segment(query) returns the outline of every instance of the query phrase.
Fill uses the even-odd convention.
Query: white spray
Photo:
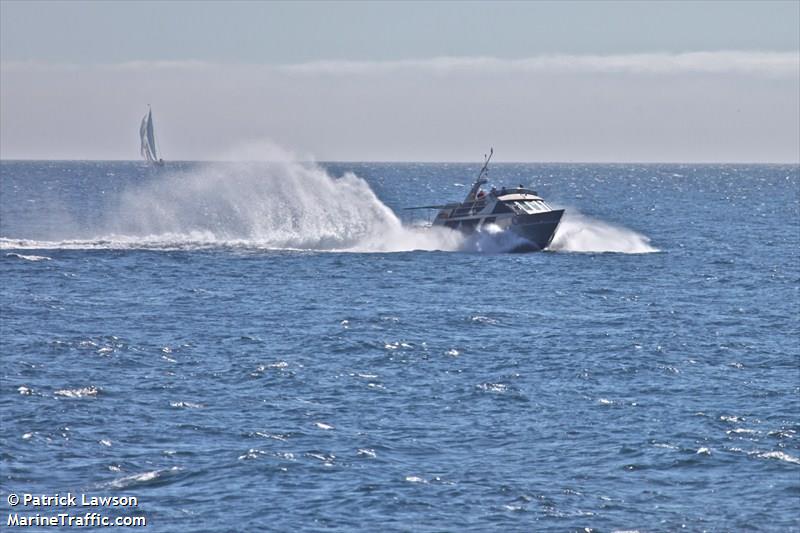
[[[410,250],[459,250],[463,239],[461,234],[445,228],[437,228],[433,231],[404,226],[394,213],[380,201],[365,181],[350,172],[336,179],[316,164],[296,161],[291,155],[272,146],[269,151],[269,163],[235,163],[211,164],[183,173],[168,175],[158,181],[127,190],[122,196],[116,222],[111,225],[115,235],[111,240],[124,240],[133,235],[152,246],[243,246],[255,248],[379,252]]]
[[[567,209],[550,247],[551,251],[576,252],[611,252],[631,254],[636,254],[657,252],[658,248],[651,247],[649,238],[632,230],[597,220],[579,213],[573,209]]]

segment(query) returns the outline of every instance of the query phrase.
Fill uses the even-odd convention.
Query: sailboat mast
[[[148,120],[147,135],[148,143],[153,162],[158,160],[154,134],[154,129],[152,117],[152,110],[148,110]]]

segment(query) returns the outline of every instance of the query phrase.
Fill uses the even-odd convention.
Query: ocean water
[[[477,164],[299,163],[288,158],[272,163],[173,163],[157,171],[132,162],[1,162],[0,167],[0,314],[2,365],[0,388],[0,490],[3,527],[10,512],[30,515],[44,510],[8,506],[9,493],[137,496],[138,507],[101,510],[106,514],[146,516],[151,531],[584,531],[800,531],[800,171],[796,165],[497,164],[490,171],[494,184],[534,186],[549,203],[568,209],[551,251],[509,255],[515,239],[492,230],[472,237],[424,228],[425,213],[401,208],[462,199],[477,170]]]

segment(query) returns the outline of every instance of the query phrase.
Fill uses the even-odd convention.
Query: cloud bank
[[[702,51],[702,52],[601,55],[550,55],[513,59],[486,56],[468,57],[450,56],[421,59],[374,61],[325,60],[284,65],[241,64],[237,67],[254,70],[314,74],[360,74],[415,70],[441,72],[473,71],[494,72],[561,72],[657,74],[698,73],[732,73],[775,76],[798,76],[800,72],[800,52],[738,51]],[[95,65],[91,68],[115,70],[181,70],[216,69],[235,66],[195,60],[165,61],[131,61],[114,64]],[[40,63],[35,62],[3,62],[2,69],[9,71],[88,68],[86,65]]]
[[[800,53],[785,52],[715,51],[672,54],[662,53],[612,55],[551,55],[517,59],[503,59],[491,57],[442,57],[429,59],[375,62],[377,61],[323,61],[289,65],[281,68],[291,72],[322,73],[340,73],[347,74],[417,69],[432,71],[493,71],[520,72],[541,71],[603,73],[639,73],[662,74],[689,73],[727,73],[758,74],[774,76],[797,76],[800,71]]]
[[[794,161],[800,160],[800,54],[791,52],[715,51],[672,54],[556,55],[514,59],[483,57],[450,57],[397,61],[328,61],[283,65],[230,65],[193,61],[142,61],[100,65],[5,63],[0,66],[0,158],[137,159],[138,123],[148,103],[153,105],[160,148],[167,159],[221,159],[229,149],[256,139],[269,138],[322,160],[399,160],[436,161],[473,160],[492,143],[506,161]]]

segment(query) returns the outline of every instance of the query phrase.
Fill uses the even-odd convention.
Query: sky
[[[800,1],[625,2],[166,2],[23,2],[0,0],[0,159],[137,159],[138,127],[148,103],[152,105],[159,147],[165,160],[234,158],[267,140],[323,161],[475,161],[493,145],[498,161],[798,162],[800,158]]]

